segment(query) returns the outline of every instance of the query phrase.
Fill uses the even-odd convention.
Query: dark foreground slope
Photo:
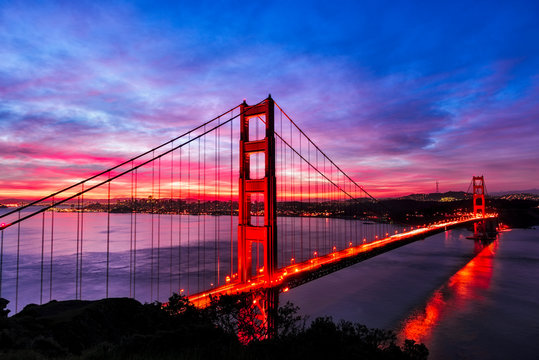
[[[287,303],[279,312],[279,334],[272,340],[252,341],[245,345],[238,339],[237,332],[240,327],[246,333],[245,312],[239,308],[246,303],[243,297],[226,297],[204,310],[195,309],[183,297],[173,296],[169,307],[164,309],[160,304],[142,304],[133,299],[119,298],[90,301],[53,301],[43,305],[29,305],[21,312],[9,318],[3,316],[0,320],[0,359],[39,359],[56,358],[79,359],[294,359],[302,358],[362,359],[426,359],[428,352],[426,348],[411,341],[400,347],[395,344],[394,333],[375,329],[368,329],[362,325],[343,322],[336,324],[328,318],[317,318],[306,328],[302,319],[296,315],[297,309]]]

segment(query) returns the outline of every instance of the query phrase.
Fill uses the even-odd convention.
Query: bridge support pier
[[[262,291],[255,293],[253,306],[257,306],[257,320],[265,331],[262,337],[267,338],[274,338],[277,331],[277,315],[279,299],[279,288],[264,288]]]

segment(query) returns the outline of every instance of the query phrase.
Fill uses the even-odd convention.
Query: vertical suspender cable
[[[181,223],[182,217],[181,201],[182,178],[181,172],[182,166],[182,147],[179,150],[179,164],[178,179],[179,183],[178,190],[178,290],[181,294],[181,240],[181,234],[182,230],[181,226],[182,222]]]
[[[285,250],[284,241],[284,199],[283,186],[285,173],[284,172],[285,167],[283,161],[283,141],[281,140],[279,141],[280,147],[280,160],[279,165],[281,178],[278,179],[279,189],[279,199],[281,203],[281,212],[282,210],[281,217],[282,223],[278,227],[278,231],[280,232],[278,248],[280,247],[281,251],[281,266],[285,266],[285,255],[284,248]],[[283,135],[283,130],[282,111],[280,111],[280,134]]]
[[[134,187],[133,189],[134,181],[134,174],[133,167],[134,165],[132,160],[131,162],[131,191],[130,214],[130,237],[129,260],[129,297],[132,298],[132,288],[133,266],[133,223],[134,201]]]
[[[353,241],[354,245],[356,245],[356,236],[352,234],[354,233],[355,235],[354,229],[355,219],[354,215],[354,211],[353,207],[356,201],[353,201],[349,202],[348,210],[349,222],[349,228],[350,238],[354,240]],[[349,183],[350,192],[354,194],[354,200],[356,197],[356,193],[351,183]]]
[[[44,256],[45,236],[45,212],[43,212],[42,215],[42,223],[41,252],[41,256],[40,277],[40,306],[43,302],[43,287],[44,267]]]
[[[290,241],[291,237],[291,233],[289,229],[291,228],[291,216],[290,218],[291,201],[289,188],[290,178],[290,169],[289,158],[288,154],[289,148],[285,146],[284,162],[286,171],[286,175],[284,178],[284,185],[285,199],[287,207],[287,216],[286,220],[287,224],[287,230],[285,234],[285,265],[289,265],[291,256],[291,243]]]
[[[81,213],[81,221],[80,232],[81,230],[80,239],[80,255],[79,268],[80,266],[79,275],[79,299],[82,299],[82,282],[83,278],[82,274],[83,270],[83,241],[84,219],[84,194],[82,194],[81,197],[81,206],[82,204]],[[84,191],[84,184],[82,184],[82,188]]]
[[[108,184],[107,205],[107,231],[106,244],[107,248],[106,263],[106,298],[110,297],[109,296],[109,279],[110,257],[110,223],[111,201],[111,184],[109,180]],[[110,171],[108,175],[110,181]]]
[[[152,184],[151,207],[151,239],[150,262],[150,299],[153,303],[154,300],[153,293],[153,287],[154,255],[154,215],[155,211],[154,207],[155,203],[155,156],[153,151],[152,154]]]
[[[319,218],[319,214],[317,217],[317,221],[315,222],[316,242],[316,247],[315,251],[317,252],[317,256],[320,249],[320,238],[319,225],[320,221],[318,220]],[[315,184],[315,191],[316,197],[314,200],[319,202],[321,201],[320,192],[320,183],[318,180],[318,174],[317,176],[317,180]],[[320,169],[318,155],[318,151],[319,150],[315,149],[316,165],[317,169]]]
[[[214,166],[215,198],[215,215],[219,216],[219,190],[218,183],[220,167],[219,166],[219,148],[220,132],[220,128],[217,128],[215,135],[215,162]],[[215,264],[215,278],[214,282],[218,287],[220,283],[219,276],[219,267],[220,265],[218,241],[220,220],[220,217],[215,217],[216,220],[214,238],[214,250],[216,259]],[[220,117],[218,120],[218,125],[220,125]]]
[[[354,222],[355,228],[354,245],[357,246],[358,246],[358,229],[360,218],[358,202],[354,202],[352,209],[354,215],[353,217],[355,221]],[[357,189],[354,197],[357,198]]]
[[[19,275],[20,255],[20,235],[21,223],[19,222],[17,228],[17,247],[16,268],[16,292],[15,309],[16,314],[18,311],[18,300],[19,280]],[[21,216],[21,212],[19,210],[18,215],[19,220]]]
[[[174,188],[173,186],[174,182],[174,171],[173,173],[174,165],[174,153],[172,150],[171,154],[170,173],[170,195],[169,206],[167,209],[170,215],[169,217],[170,225],[170,234],[169,257],[169,296],[172,296],[173,290],[173,275],[172,271],[173,261],[173,212]],[[172,142],[172,149],[174,148],[174,144]]]
[[[137,194],[138,192],[138,167],[134,171],[134,182],[135,180],[134,189],[134,225],[133,230],[134,234],[133,239],[133,293],[133,298],[137,299],[136,298],[136,270],[137,248],[137,222],[138,200]]]
[[[192,211],[188,211],[187,220],[187,295],[191,294],[190,293],[190,237],[191,223]],[[190,196],[192,196],[191,189],[191,145],[190,140],[191,136],[189,134],[188,155],[188,169],[187,173],[188,177],[187,182],[187,192],[186,199],[189,199]]]
[[[52,296],[53,274],[53,260],[54,238],[54,214],[55,210],[51,208],[51,231],[50,252],[50,266],[49,287],[49,301],[52,301]],[[54,204],[54,196],[52,199],[52,204]]]
[[[203,280],[207,280],[204,277],[205,272],[206,260],[206,224],[207,202],[207,198],[206,194],[207,190],[206,185],[206,142],[207,136],[204,136],[203,150],[203,155],[202,153],[203,159],[203,188],[202,192],[203,200],[202,198],[204,210],[202,217],[203,225],[203,237],[202,242],[203,248],[202,257],[203,255],[202,262],[202,272]],[[204,133],[206,130],[204,126]]]
[[[307,258],[310,258],[312,254],[312,244],[311,235],[312,237],[311,228],[311,220],[312,216],[311,203],[311,167],[309,166],[307,167],[308,171],[308,213],[309,211],[308,218],[308,254]],[[311,162],[311,157],[310,144],[309,142],[307,143],[308,147],[308,158],[310,164]]]
[[[327,219],[328,215],[326,210],[326,214],[324,214],[325,219],[324,226],[323,237],[324,249],[324,253],[326,253],[328,248],[328,234]],[[327,183],[324,179],[322,185],[323,188],[324,200],[328,205],[329,201],[327,197],[328,195],[326,190],[327,188]],[[324,170],[323,173],[326,174],[326,160],[324,156],[323,161],[323,166]]]
[[[161,156],[158,159],[158,184],[157,207],[157,264],[157,269],[156,300],[159,301],[160,295],[160,256],[161,248],[160,244],[161,236],[161,215],[162,211],[161,190]]]
[[[297,224],[297,220],[299,215],[297,210],[298,198],[298,180],[297,174],[298,170],[295,166],[295,155],[293,150],[291,148],[290,155],[291,167],[292,171],[291,176],[291,187],[292,201],[294,205],[294,209],[292,219],[293,238],[292,242],[293,246],[293,254],[294,262],[298,262],[297,256],[298,258],[299,237],[299,233]],[[290,130],[291,146],[293,146],[293,129],[290,125]]]
[[[303,182],[304,176],[302,172],[303,170],[303,161],[299,158],[300,172],[300,212],[299,216],[300,226],[300,261],[304,261],[303,255],[304,251],[303,246],[304,246],[303,241],[303,211],[304,205],[303,200]],[[301,155],[302,153],[302,142],[301,140],[302,136],[303,135],[299,134],[299,151]]]
[[[80,197],[81,196],[77,197],[77,225],[76,232],[77,230],[76,239],[76,261],[75,266],[76,264],[75,279],[75,299],[78,299],[78,292],[79,270],[79,259],[80,237],[80,212],[81,210]]]
[[[200,217],[201,215],[201,142],[200,138],[197,139],[198,147],[198,164],[197,168],[198,172],[198,178],[197,187],[198,191],[197,198],[197,202],[198,206],[197,207],[197,292],[201,291],[200,290],[200,249],[201,229],[200,225],[201,221]]]
[[[4,229],[1,230],[0,239],[0,299],[2,296],[2,288],[3,270],[3,258],[4,238]]]
[[[329,223],[329,232],[328,232],[331,251],[333,251],[335,247],[334,234],[334,219],[333,215],[335,212],[335,189],[332,183],[328,183],[329,197],[330,202]],[[333,169],[329,163],[330,180],[334,183],[335,181],[333,177]]]

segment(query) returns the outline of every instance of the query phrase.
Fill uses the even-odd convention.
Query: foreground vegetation
[[[28,305],[20,313],[8,318],[5,309],[7,301],[0,298],[0,359],[41,359],[54,358],[77,359],[290,359],[427,359],[428,352],[425,346],[408,340],[401,346],[397,345],[394,333],[347,322],[334,323],[331,318],[317,318],[306,327],[305,319],[297,315],[297,308],[288,303],[280,308],[277,314],[278,332],[271,340],[252,340],[257,330],[253,314],[245,310],[245,305],[251,301],[248,295],[224,296],[204,310],[197,309],[182,296],[173,295],[165,308],[159,303],[143,304],[129,298],[116,298],[93,301],[52,301],[43,305]],[[245,338],[252,339],[246,344]]]

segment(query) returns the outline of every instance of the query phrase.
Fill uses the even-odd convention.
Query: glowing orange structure
[[[478,216],[485,217],[485,197],[484,176],[473,176],[472,182],[473,192],[473,210],[474,216]]]
[[[240,282],[245,283],[250,281],[253,276],[252,269],[252,243],[259,243],[263,245],[263,272],[265,280],[269,282],[273,278],[277,265],[277,256],[276,225],[277,221],[276,204],[275,148],[274,123],[274,101],[269,97],[260,104],[253,106],[248,106],[245,102],[240,106],[241,114],[240,150],[239,157],[240,161],[239,198],[238,260],[238,274]],[[251,224],[251,198],[253,194],[263,195],[264,211],[264,226],[255,226]],[[259,179],[251,179],[250,156],[256,153],[263,153],[265,157],[265,176]],[[263,118],[266,127],[265,138],[252,140],[249,137],[249,123],[252,118],[256,120]]]
[[[473,176],[472,180],[473,196],[473,213],[474,217],[479,217],[484,218],[486,213],[484,177],[482,176]],[[478,222],[474,222],[474,238],[481,238],[485,236],[485,229],[486,231],[485,220]]]
[[[238,230],[238,275],[240,284],[250,283],[255,276],[260,278],[260,272],[267,284],[271,283],[277,268],[277,231],[275,155],[274,115],[274,101],[270,96],[258,105],[248,106],[245,101],[240,106],[240,147],[239,158],[240,162]],[[269,337],[275,326],[275,319],[272,315],[278,303],[278,293],[274,290],[269,289],[255,295],[253,302],[257,308],[259,315],[258,319],[268,331]],[[263,196],[264,212],[264,225],[256,226],[251,223],[251,195],[259,195]],[[251,178],[250,156],[257,153],[264,154],[265,162],[264,177],[257,179]],[[265,137],[261,139],[249,139],[249,127],[251,118],[255,121],[263,120],[265,124]],[[253,274],[253,268],[252,247],[253,243],[262,244],[263,250],[263,268]]]

